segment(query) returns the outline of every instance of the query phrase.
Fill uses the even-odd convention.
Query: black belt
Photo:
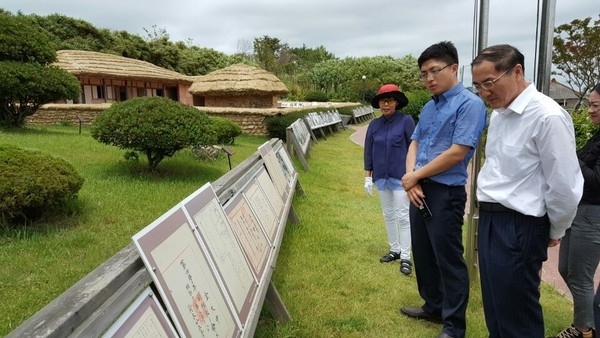
[[[420,180],[419,181],[420,184],[429,183],[439,183],[429,178],[425,178]]]
[[[500,213],[505,212],[503,213],[510,212],[516,212],[515,210],[508,208],[503,205],[499,203],[481,202],[479,202],[479,210],[489,212],[493,212]]]

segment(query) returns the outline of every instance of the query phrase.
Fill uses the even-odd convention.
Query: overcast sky
[[[98,1],[76,0],[1,0],[0,7],[13,13],[47,15],[57,13],[87,21],[96,27],[127,31],[145,37],[144,28],[150,30],[155,25],[166,30],[172,41],[186,41],[190,39],[195,46],[212,48],[230,55],[252,46],[253,39],[267,35],[278,39],[292,47],[305,45],[310,48],[322,46],[339,58],[390,55],[397,58],[410,54],[417,58],[428,45],[445,40],[453,41],[459,50],[460,63],[465,66],[465,84],[470,84],[470,70],[468,66],[472,58],[474,0],[240,0],[106,0]],[[526,75],[532,80],[536,43],[537,0],[490,0],[488,45],[508,43],[520,49],[526,56]],[[597,19],[600,12],[600,0],[556,0],[555,26],[588,17]]]

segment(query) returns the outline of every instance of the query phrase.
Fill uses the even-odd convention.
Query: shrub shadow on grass
[[[48,129],[47,127],[39,126],[26,126],[22,128],[12,128],[0,127],[0,133],[4,133],[14,135],[32,136],[43,135],[78,135],[78,126],[74,126],[71,131],[71,129],[62,128],[58,129]]]
[[[222,169],[212,163],[208,163],[199,161],[194,162],[186,161],[179,161],[176,159],[169,159],[162,161],[156,169],[150,169],[147,165],[146,159],[142,159],[138,162],[130,161],[120,161],[104,168],[105,177],[116,177],[126,179],[133,179],[141,181],[150,182],[176,181],[179,182],[202,182],[202,184],[209,181],[214,181],[227,172],[228,168]]]
[[[30,218],[26,219],[22,217],[8,219],[4,216],[0,216],[0,239],[24,240],[33,238],[37,236],[44,236],[53,235],[59,233],[65,229],[69,229],[77,226],[81,224],[81,217],[85,217],[86,211],[86,202],[78,198],[62,202],[53,209],[41,212],[36,218]]]

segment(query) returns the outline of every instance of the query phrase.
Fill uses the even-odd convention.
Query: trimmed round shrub
[[[340,107],[336,109],[340,115],[345,115],[352,116],[352,110],[356,108],[363,106],[361,105],[353,105],[351,106]]]
[[[83,177],[78,174],[71,164],[62,159],[38,151],[26,150],[10,145],[0,145],[0,171],[3,177],[0,181],[0,213],[4,218],[13,219],[19,218],[32,219],[68,200],[74,198],[84,183]]]
[[[241,127],[232,121],[224,118],[216,117],[210,117],[211,121],[212,120],[217,139],[217,144],[233,144],[236,137],[242,134],[242,130]]]
[[[217,139],[212,120],[203,112],[193,107],[162,97],[140,97],[113,104],[110,108],[101,113],[91,126],[91,136],[102,143],[140,152],[146,155],[149,169],[153,170],[166,157],[170,157],[179,150],[192,146],[216,144]]]
[[[284,141],[286,140],[286,131],[287,127],[300,118],[308,114],[309,111],[296,111],[284,115],[280,114],[273,116],[267,117],[265,120],[265,124],[268,134],[272,138],[278,138]]]

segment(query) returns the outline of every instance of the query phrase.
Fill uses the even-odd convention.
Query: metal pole
[[[476,183],[478,175],[480,171],[482,159],[482,154],[484,147],[483,142],[479,142],[471,161],[469,208],[469,212],[467,216],[467,241],[465,251],[465,259],[467,264],[470,280],[475,281],[478,275],[477,270],[478,266],[477,261],[477,234],[479,214],[478,213],[478,206],[476,202],[476,195],[477,187]],[[474,30],[474,42],[476,42],[473,48],[473,59],[482,50],[487,46],[488,34],[489,10],[489,0],[475,0],[476,15],[479,19]]]
[[[364,74],[362,77],[362,101],[364,104],[365,100],[365,83],[366,77]]]
[[[77,117],[79,121],[79,135],[81,135],[82,129],[82,123],[83,121],[80,115],[77,115]]]
[[[552,60],[553,35],[554,31],[556,0],[542,0],[542,8],[541,23],[538,23],[540,27],[540,36],[538,48],[539,52],[539,58],[536,77],[535,80],[538,91],[539,91],[547,95],[549,94]]]
[[[489,16],[489,0],[480,0],[479,12],[478,35],[476,50],[475,48],[473,58],[482,50],[487,47],[488,41],[488,34],[489,28],[488,30]]]

